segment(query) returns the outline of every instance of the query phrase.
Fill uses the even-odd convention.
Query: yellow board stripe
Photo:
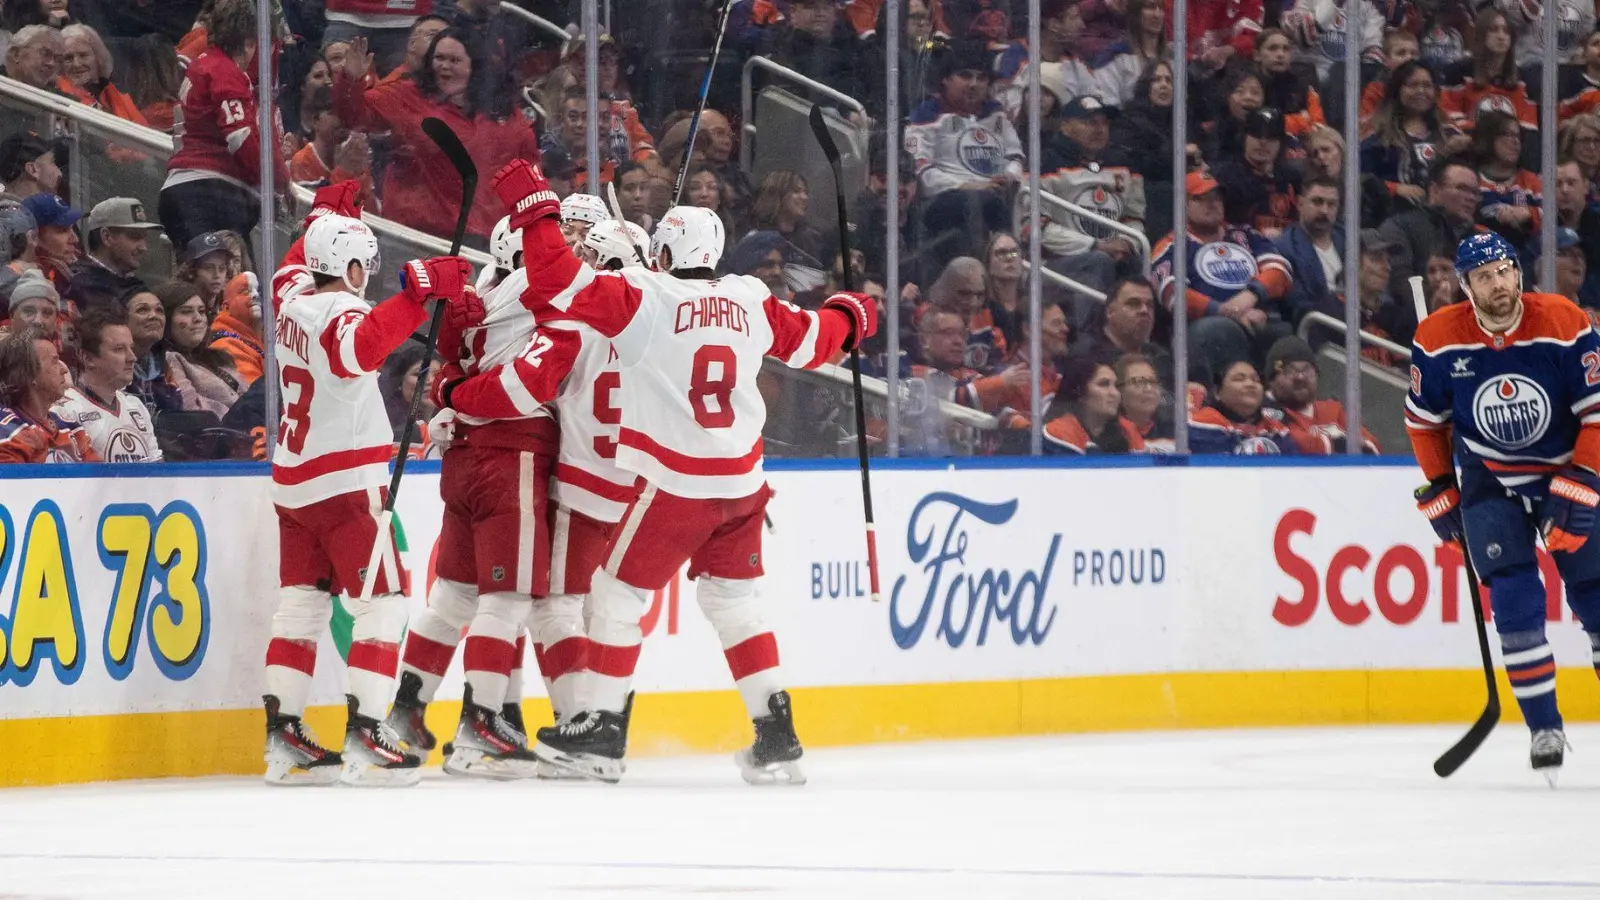
[[[808,747],[936,739],[980,738],[1079,732],[1160,729],[1468,722],[1482,710],[1482,673],[1471,670],[1180,673],[966,683],[806,688],[793,690],[797,729]],[[44,785],[125,779],[260,774],[264,729],[261,710],[248,709],[0,720],[0,747],[7,748],[0,786]],[[749,744],[752,731],[736,691],[640,695],[630,733],[629,756],[730,752]],[[1557,684],[1567,720],[1600,721],[1600,689],[1590,668],[1559,670]],[[306,721],[327,746],[341,745],[345,714],[341,705],[308,709]],[[459,701],[431,704],[427,721],[442,742],[453,736],[460,710]],[[530,729],[550,722],[549,706],[542,698],[524,704]],[[1518,721],[1518,710],[1502,674],[1500,688],[1507,721]]]

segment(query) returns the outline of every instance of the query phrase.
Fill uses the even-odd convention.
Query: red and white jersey
[[[375,370],[381,359],[364,368],[356,351],[356,331],[372,309],[363,299],[347,292],[303,293],[279,304],[276,320],[276,359],[280,377],[282,411],[273,462],[273,501],[278,506],[297,508],[334,496],[386,485],[389,479],[388,464],[393,453],[393,438]]]
[[[462,335],[466,350],[459,362],[464,374],[471,376],[507,365],[527,350],[538,323],[533,314],[521,301],[521,296],[528,286],[526,272],[517,268],[481,296],[486,315],[480,324],[466,330]],[[499,419],[548,417],[550,412],[539,405],[531,407],[531,412],[507,416],[483,417],[461,414],[459,420],[467,424],[480,424]]]
[[[255,192],[260,188],[260,139],[257,126],[256,92],[249,76],[232,59],[213,46],[190,63],[179,91],[179,102],[175,112],[174,151],[168,163],[166,187],[207,179],[222,179]],[[280,163],[279,177],[287,176],[287,169]]]
[[[326,18],[330,21],[340,21],[366,28],[410,28],[419,16],[432,14],[433,0],[326,0]]]
[[[68,389],[51,410],[64,421],[78,424],[88,437],[90,445],[104,462],[162,462],[163,455],[154,433],[152,417],[141,399],[122,391],[117,391],[108,404],[79,386]]]
[[[618,522],[635,494],[636,475],[617,466],[618,433],[622,420],[620,359],[611,341],[589,326],[576,321],[557,320],[545,326],[550,330],[569,330],[581,338],[570,371],[554,401],[561,430],[560,450],[553,497],[563,506],[573,509],[605,524]]]

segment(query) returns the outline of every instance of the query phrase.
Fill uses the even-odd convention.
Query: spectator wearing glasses
[[[119,301],[135,291],[145,290],[145,283],[138,273],[153,233],[159,231],[162,226],[150,220],[142,203],[135,199],[123,197],[104,200],[94,206],[84,222],[90,252],[71,269],[71,281],[65,295],[85,311],[91,308],[119,306]]]
[[[46,25],[30,25],[21,29],[13,36],[5,57],[5,72],[6,76],[35,88],[53,93],[59,93],[57,80],[60,73],[60,61],[65,49],[61,31]]]
[[[53,411],[62,421],[74,423],[84,431],[93,450],[101,460],[109,462],[160,462],[163,456],[154,432],[151,414],[140,399],[126,392],[133,379],[136,359],[132,335],[122,312],[110,307],[89,311],[77,327],[78,370],[76,382],[53,407]]]
[[[1288,428],[1291,438],[1301,453],[1316,455],[1343,454],[1347,452],[1346,413],[1342,402],[1331,399],[1317,400],[1319,375],[1314,354],[1310,346],[1296,336],[1287,336],[1275,343],[1268,356],[1268,405]],[[1363,428],[1363,452],[1371,454],[1380,453],[1375,438]]]
[[[1539,231],[1541,219],[1541,185],[1539,176],[1521,167],[1523,144],[1523,129],[1512,116],[1497,110],[1480,113],[1472,140],[1471,152],[1479,178],[1480,198],[1477,214],[1478,221],[1504,236],[1515,248],[1526,248]]]
[[[972,257],[957,257],[949,262],[929,290],[930,307],[956,312],[967,323],[969,334],[966,341],[965,366],[981,372],[987,372],[1004,358],[1006,350],[1003,337],[995,326],[986,308],[988,296],[986,268],[982,262]]]
[[[986,249],[988,298],[985,306],[991,324],[998,329],[1007,347],[1015,347],[1021,338],[1022,320],[1028,316],[1022,251],[1019,242],[1008,233],[994,235]]]
[[[1134,424],[1120,416],[1122,401],[1114,365],[1091,357],[1069,359],[1065,365],[1060,385],[1048,408],[1043,433],[1047,452],[1083,455],[1135,452],[1143,452],[1145,448],[1142,435]]]
[[[1474,221],[1480,197],[1479,179],[1473,168],[1458,158],[1447,157],[1436,161],[1430,173],[1427,202],[1416,209],[1397,214],[1380,227],[1382,238],[1393,246],[1389,294],[1398,297],[1409,297],[1408,278],[1425,275],[1428,256],[1436,247],[1446,246],[1453,247],[1478,229]]]
[[[1600,205],[1600,118],[1592,114],[1582,114],[1569,119],[1560,126],[1558,133],[1558,154],[1577,163],[1583,175],[1587,192],[1587,202],[1591,205]]]
[[[23,327],[0,340],[0,463],[55,463],[100,461],[83,429],[57,415],[51,408],[63,397],[70,380],[67,364],[61,360],[55,340],[38,329]]]
[[[1133,426],[1143,441],[1147,452],[1158,453],[1170,453],[1175,451],[1175,434],[1171,408],[1165,399],[1165,385],[1156,367],[1149,358],[1137,353],[1127,353],[1119,357],[1114,367],[1121,399],[1121,416]]]

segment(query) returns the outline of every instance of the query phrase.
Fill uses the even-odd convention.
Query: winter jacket
[[[1316,308],[1323,298],[1333,293],[1312,238],[1301,224],[1296,223],[1285,230],[1276,242],[1280,254],[1289,262],[1294,277],[1286,299],[1286,316],[1292,324],[1298,323],[1305,313]],[[1334,224],[1332,234],[1332,243],[1343,259],[1345,234],[1342,225]]]

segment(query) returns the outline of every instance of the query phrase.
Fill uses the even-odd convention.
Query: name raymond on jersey
[[[676,311],[674,334],[700,328],[723,328],[749,335],[750,331],[748,312],[743,306],[729,298],[713,296],[687,300],[679,304]]]
[[[309,339],[305,332],[293,319],[279,314],[276,318],[276,337],[277,343],[293,352],[302,360],[310,360]]]

